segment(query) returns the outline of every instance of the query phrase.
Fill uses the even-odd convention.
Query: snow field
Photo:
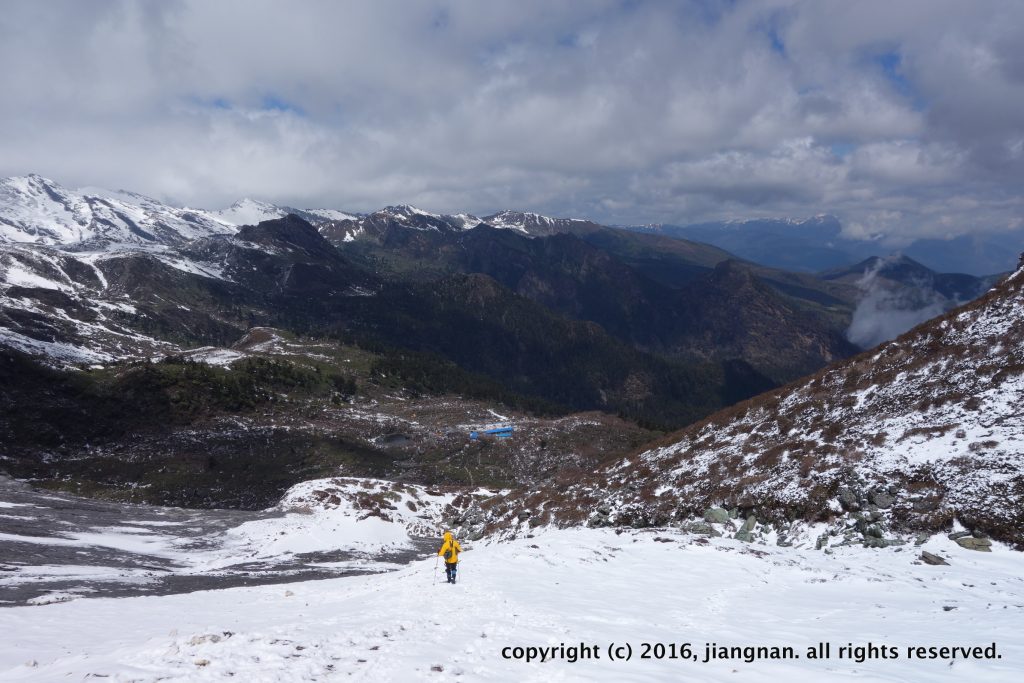
[[[464,553],[459,585],[448,586],[431,558],[387,574],[159,597],[85,600],[1,610],[0,681],[64,681],[99,675],[114,681],[284,681],[329,680],[644,681],[683,680],[721,681],[834,680],[913,681],[953,680],[1010,681],[1024,673],[1024,647],[1019,636],[1024,620],[1024,556],[997,545],[992,553],[965,551],[943,537],[934,537],[924,547],[949,557],[950,567],[915,564],[917,550],[842,548],[829,555],[820,552],[749,545],[730,539],[703,540],[670,531],[616,533],[601,529],[542,532],[510,542],[478,544]],[[710,661],[638,659],[642,643],[689,644],[702,660],[706,641],[728,646],[792,646],[802,658],[789,661]],[[907,660],[907,646],[988,645],[995,641],[1001,660]],[[601,659],[522,662],[501,657],[503,648],[558,646],[596,645]],[[837,658],[840,645],[896,646],[899,658],[858,662]],[[632,644],[632,661],[608,661],[609,644]],[[832,660],[807,660],[806,647],[830,641]]]

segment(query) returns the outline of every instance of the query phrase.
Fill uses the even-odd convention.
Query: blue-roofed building
[[[497,424],[484,426],[476,430],[470,431],[469,435],[471,440],[476,440],[483,436],[491,436],[500,439],[504,439],[511,438],[515,429],[511,423],[505,424]]]

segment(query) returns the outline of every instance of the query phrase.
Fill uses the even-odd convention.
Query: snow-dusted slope
[[[584,232],[598,228],[596,224],[580,219],[566,219],[552,218],[538,214],[506,210],[481,218],[468,213],[448,214],[436,214],[408,205],[398,205],[388,207],[370,214],[332,221],[328,225],[320,224],[321,233],[336,243],[345,243],[361,239],[381,239],[388,231],[395,228],[439,232],[459,232],[485,225],[494,228],[513,231],[528,236],[547,236],[568,232]]]
[[[1024,269],[1020,269],[979,300],[923,325],[876,349],[826,369],[811,378],[735,406],[666,439],[664,445],[637,455],[561,492],[536,493],[524,501],[537,515],[564,523],[647,525],[683,523],[719,504],[781,529],[792,519],[834,520],[862,534],[868,543],[883,543],[890,531],[950,528],[955,518],[976,531],[1024,545],[1024,335]]]

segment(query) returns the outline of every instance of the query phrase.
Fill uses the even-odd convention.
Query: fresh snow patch
[[[208,364],[217,366],[226,367],[239,360],[245,358],[247,354],[229,349],[212,347],[201,347],[201,348],[190,350],[185,354],[189,359]]]
[[[452,495],[428,496],[424,487],[371,479],[340,478],[307,481],[291,488],[277,508],[286,515],[246,523],[227,532],[224,539],[224,548],[230,556],[276,557],[281,555],[331,550],[371,553],[412,547],[412,536],[433,536],[438,534],[442,509],[451,501]]]

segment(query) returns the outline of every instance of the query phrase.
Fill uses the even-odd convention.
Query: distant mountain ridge
[[[843,235],[841,222],[834,216],[823,214],[804,219],[757,219],[712,222],[688,225],[670,225],[622,226],[629,230],[658,234],[712,244],[744,258],[767,266],[807,272],[816,272],[844,266],[894,251],[885,244],[885,235],[880,234],[868,239],[851,239]],[[933,238],[918,239],[898,250],[938,272],[961,273],[983,276],[1007,272],[1013,268],[1016,254],[1024,247],[1024,231],[965,235],[946,240]]]
[[[134,192],[93,188],[72,190],[39,175],[0,178],[0,242],[32,243],[86,250],[102,245],[179,245],[193,239],[234,233],[241,225],[250,225],[294,214],[313,224],[336,241],[347,242],[360,237],[378,237],[388,224],[398,224],[406,228],[442,230],[467,230],[485,224],[496,228],[514,230],[527,235],[549,235],[574,229],[587,222],[574,219],[559,219],[518,211],[503,211],[481,218],[468,214],[435,214],[407,205],[390,206],[368,215],[332,209],[313,209],[282,206],[245,198],[222,210],[176,207]]]
[[[331,333],[440,355],[468,369],[511,382],[521,392],[570,397],[575,407],[630,406],[667,424],[698,413],[686,405],[718,406],[703,393],[732,396],[792,380],[852,354],[881,334],[897,333],[888,310],[863,308],[868,297],[853,269],[822,278],[745,263],[720,248],[676,238],[618,230],[586,221],[509,210],[486,216],[436,214],[403,204],[362,215],[327,209],[294,209],[246,199],[218,212],[174,208],[138,194],[89,189],[73,192],[38,176],[0,180],[7,202],[0,205],[4,229],[0,247],[0,341],[23,351],[42,354],[63,363],[101,363],[186,350],[192,345],[229,345],[254,324],[301,332]],[[640,374],[597,372],[574,393],[532,377],[543,354],[560,352],[567,340],[595,323],[601,339],[590,347],[644,369]],[[549,325],[565,334],[525,359],[526,337],[500,357],[489,357],[485,345],[507,347],[495,334],[534,335],[536,326],[523,324],[527,310],[537,319],[561,319],[584,327]],[[522,309],[521,317],[492,318],[490,309],[465,317],[469,299],[440,302],[441,292],[489,291],[488,280],[513,296],[494,296],[495,306]],[[670,367],[702,368],[718,378],[678,404],[666,397],[678,388],[657,385],[657,374],[672,375]],[[424,317],[430,311],[456,326],[489,330],[472,349],[464,345],[457,328],[438,328]],[[931,274],[914,315],[935,315],[930,288],[956,280]],[[895,322],[909,326],[919,320],[898,309]],[[678,416],[655,407],[658,395]],[[868,331],[850,337],[851,320]],[[629,400],[621,386],[628,380],[633,389]]]

